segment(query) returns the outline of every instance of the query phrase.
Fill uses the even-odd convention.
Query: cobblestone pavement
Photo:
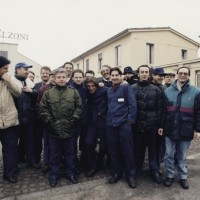
[[[35,192],[43,191],[52,188],[49,186],[48,179],[48,174],[45,174],[40,171],[42,170],[31,169],[24,166],[21,167],[20,170],[18,177],[18,181],[16,184],[12,184],[7,182],[2,179],[2,154],[0,157],[0,199],[2,199],[6,197],[16,196],[18,195],[27,194]],[[96,176],[92,178],[86,178],[84,174],[79,175],[79,182],[84,182],[101,178],[109,176],[109,175],[108,171],[99,171]],[[200,153],[200,142],[198,141],[193,141],[190,147],[188,154],[189,155]],[[65,186],[67,185],[71,185],[71,183],[67,180],[65,178],[61,178],[58,183],[57,187]]]

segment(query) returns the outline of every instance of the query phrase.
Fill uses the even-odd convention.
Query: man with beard
[[[17,98],[15,96],[15,102],[19,115],[19,133],[18,156],[19,162],[26,162],[27,166],[30,167],[36,168],[40,168],[40,166],[36,164],[34,146],[34,132],[35,124],[34,122],[36,115],[35,109],[36,105],[37,93],[34,89],[34,83],[28,78],[29,68],[33,67],[23,62],[21,63],[17,63],[15,66],[15,76],[19,83],[22,87],[22,91],[21,95]]]
[[[124,68],[124,73],[123,71],[124,79],[125,80],[131,85],[135,84],[135,82],[136,84],[138,80],[138,76],[135,70],[134,72],[133,69],[129,66],[128,66]]]
[[[107,65],[103,65],[101,69],[101,73],[102,77],[98,79],[98,81],[101,88],[103,86],[110,87],[112,86],[112,82],[110,80],[110,71],[111,67]]]
[[[166,174],[166,178],[164,182],[164,186],[169,187],[173,184],[175,176],[174,163],[174,156],[176,152],[178,178],[182,189],[189,189],[189,184],[187,180],[188,173],[188,169],[186,165],[186,155],[192,139],[200,137],[200,92],[199,88],[191,85],[189,80],[190,74],[190,69],[186,66],[184,66],[177,69],[177,78],[170,87],[165,90],[165,94],[167,98],[167,112],[165,128],[165,145],[166,149],[165,158]]]

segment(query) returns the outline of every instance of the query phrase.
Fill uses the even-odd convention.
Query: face
[[[90,93],[94,93],[97,89],[96,85],[92,82],[88,82],[87,84],[87,88]]]
[[[55,76],[55,81],[56,85],[61,86],[61,87],[66,86],[67,81],[67,77],[66,73],[62,72],[61,73],[57,73]]]
[[[6,65],[0,68],[0,76],[4,75],[3,74],[8,72],[9,65]]]
[[[46,83],[49,79],[49,75],[50,71],[48,70],[42,69],[41,73],[41,77],[42,81]]]
[[[181,68],[178,72],[177,78],[178,76],[178,81],[181,85],[182,84],[186,83],[189,79],[189,72],[187,68]]]
[[[162,84],[164,77],[159,75],[154,75],[153,73],[152,78],[153,78],[152,82],[158,84]]]
[[[166,75],[164,79],[165,83],[168,84],[172,84],[172,82],[173,82],[175,77],[170,75]]]
[[[104,78],[108,80],[110,77],[110,69],[106,67],[102,67],[101,72],[101,74]]]
[[[74,77],[73,75],[72,80],[73,80],[75,84],[80,85],[83,83],[84,78],[82,73],[74,73]]]
[[[50,75],[49,80],[50,83],[54,85],[56,85],[55,80],[55,76],[54,75]]]
[[[35,78],[34,74],[33,74],[29,72],[28,77],[32,82],[34,82],[34,78]]]
[[[69,75],[70,77],[73,70],[73,66],[70,64],[65,64],[64,69],[66,69],[66,72],[68,73],[68,77]]]
[[[145,81],[149,79],[149,68],[147,67],[140,67],[138,75],[139,76],[139,80],[141,81]]]
[[[111,76],[111,80],[114,85],[120,84],[122,81],[122,75],[120,75],[118,71],[112,71]]]
[[[22,68],[17,68],[17,75],[23,77],[28,77],[29,72],[29,68],[25,68],[21,67]]]

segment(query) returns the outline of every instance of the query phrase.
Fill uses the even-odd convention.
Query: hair
[[[179,67],[177,70],[177,74],[178,74],[180,69],[184,68],[188,70],[188,74],[190,77],[190,71],[189,66],[181,66],[183,67]]]
[[[70,64],[72,67],[73,70],[74,68],[74,66],[72,62],[65,62],[62,67],[63,67],[64,69],[66,64]]]
[[[87,70],[85,73],[85,77],[87,73],[90,73],[94,75],[95,77],[95,74],[93,70]]]
[[[136,73],[137,71],[138,75],[141,67],[145,67],[149,69],[150,75],[153,69],[149,67],[150,66],[143,64],[145,65],[141,65],[137,68]]]
[[[50,72],[51,72],[51,71],[50,67],[46,66],[42,66],[44,67],[41,67],[40,72],[41,74],[42,70],[46,70]]]
[[[35,77],[35,73],[34,72],[29,70],[29,73],[33,74]]]
[[[110,76],[113,71],[117,71],[120,75],[122,75],[122,71],[118,68],[120,67],[114,67],[110,69]]]
[[[11,63],[10,60],[9,60],[5,57],[4,56],[0,56],[0,68],[5,66],[6,65],[10,64]]]
[[[55,70],[54,75],[55,76],[59,73],[65,73],[67,76],[66,70],[62,68],[59,68]]]
[[[74,74],[77,73],[81,73],[83,76],[84,78],[84,74],[82,70],[81,69],[77,69],[73,71],[72,72],[71,77],[74,77]]]
[[[87,87],[88,83],[95,83],[93,84],[97,87],[99,87],[98,81],[97,78],[93,77],[89,77],[85,80],[85,84]]]

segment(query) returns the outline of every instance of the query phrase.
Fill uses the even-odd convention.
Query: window
[[[121,45],[117,46],[115,48],[115,65],[119,67],[120,65],[121,67]]]
[[[4,57],[8,58],[8,51],[0,51],[0,56],[4,56]]]
[[[98,54],[98,69],[101,70],[102,64],[102,53]]]
[[[183,49],[181,51],[181,57],[183,60],[187,59],[187,50]]]
[[[89,69],[89,59],[87,59],[86,62],[86,71],[90,70]]]
[[[200,71],[196,71],[196,86],[199,87],[200,87]]]
[[[79,69],[79,64],[77,64],[77,69]]]
[[[146,43],[146,63],[149,64],[153,64],[154,62],[154,44],[150,43]]]

